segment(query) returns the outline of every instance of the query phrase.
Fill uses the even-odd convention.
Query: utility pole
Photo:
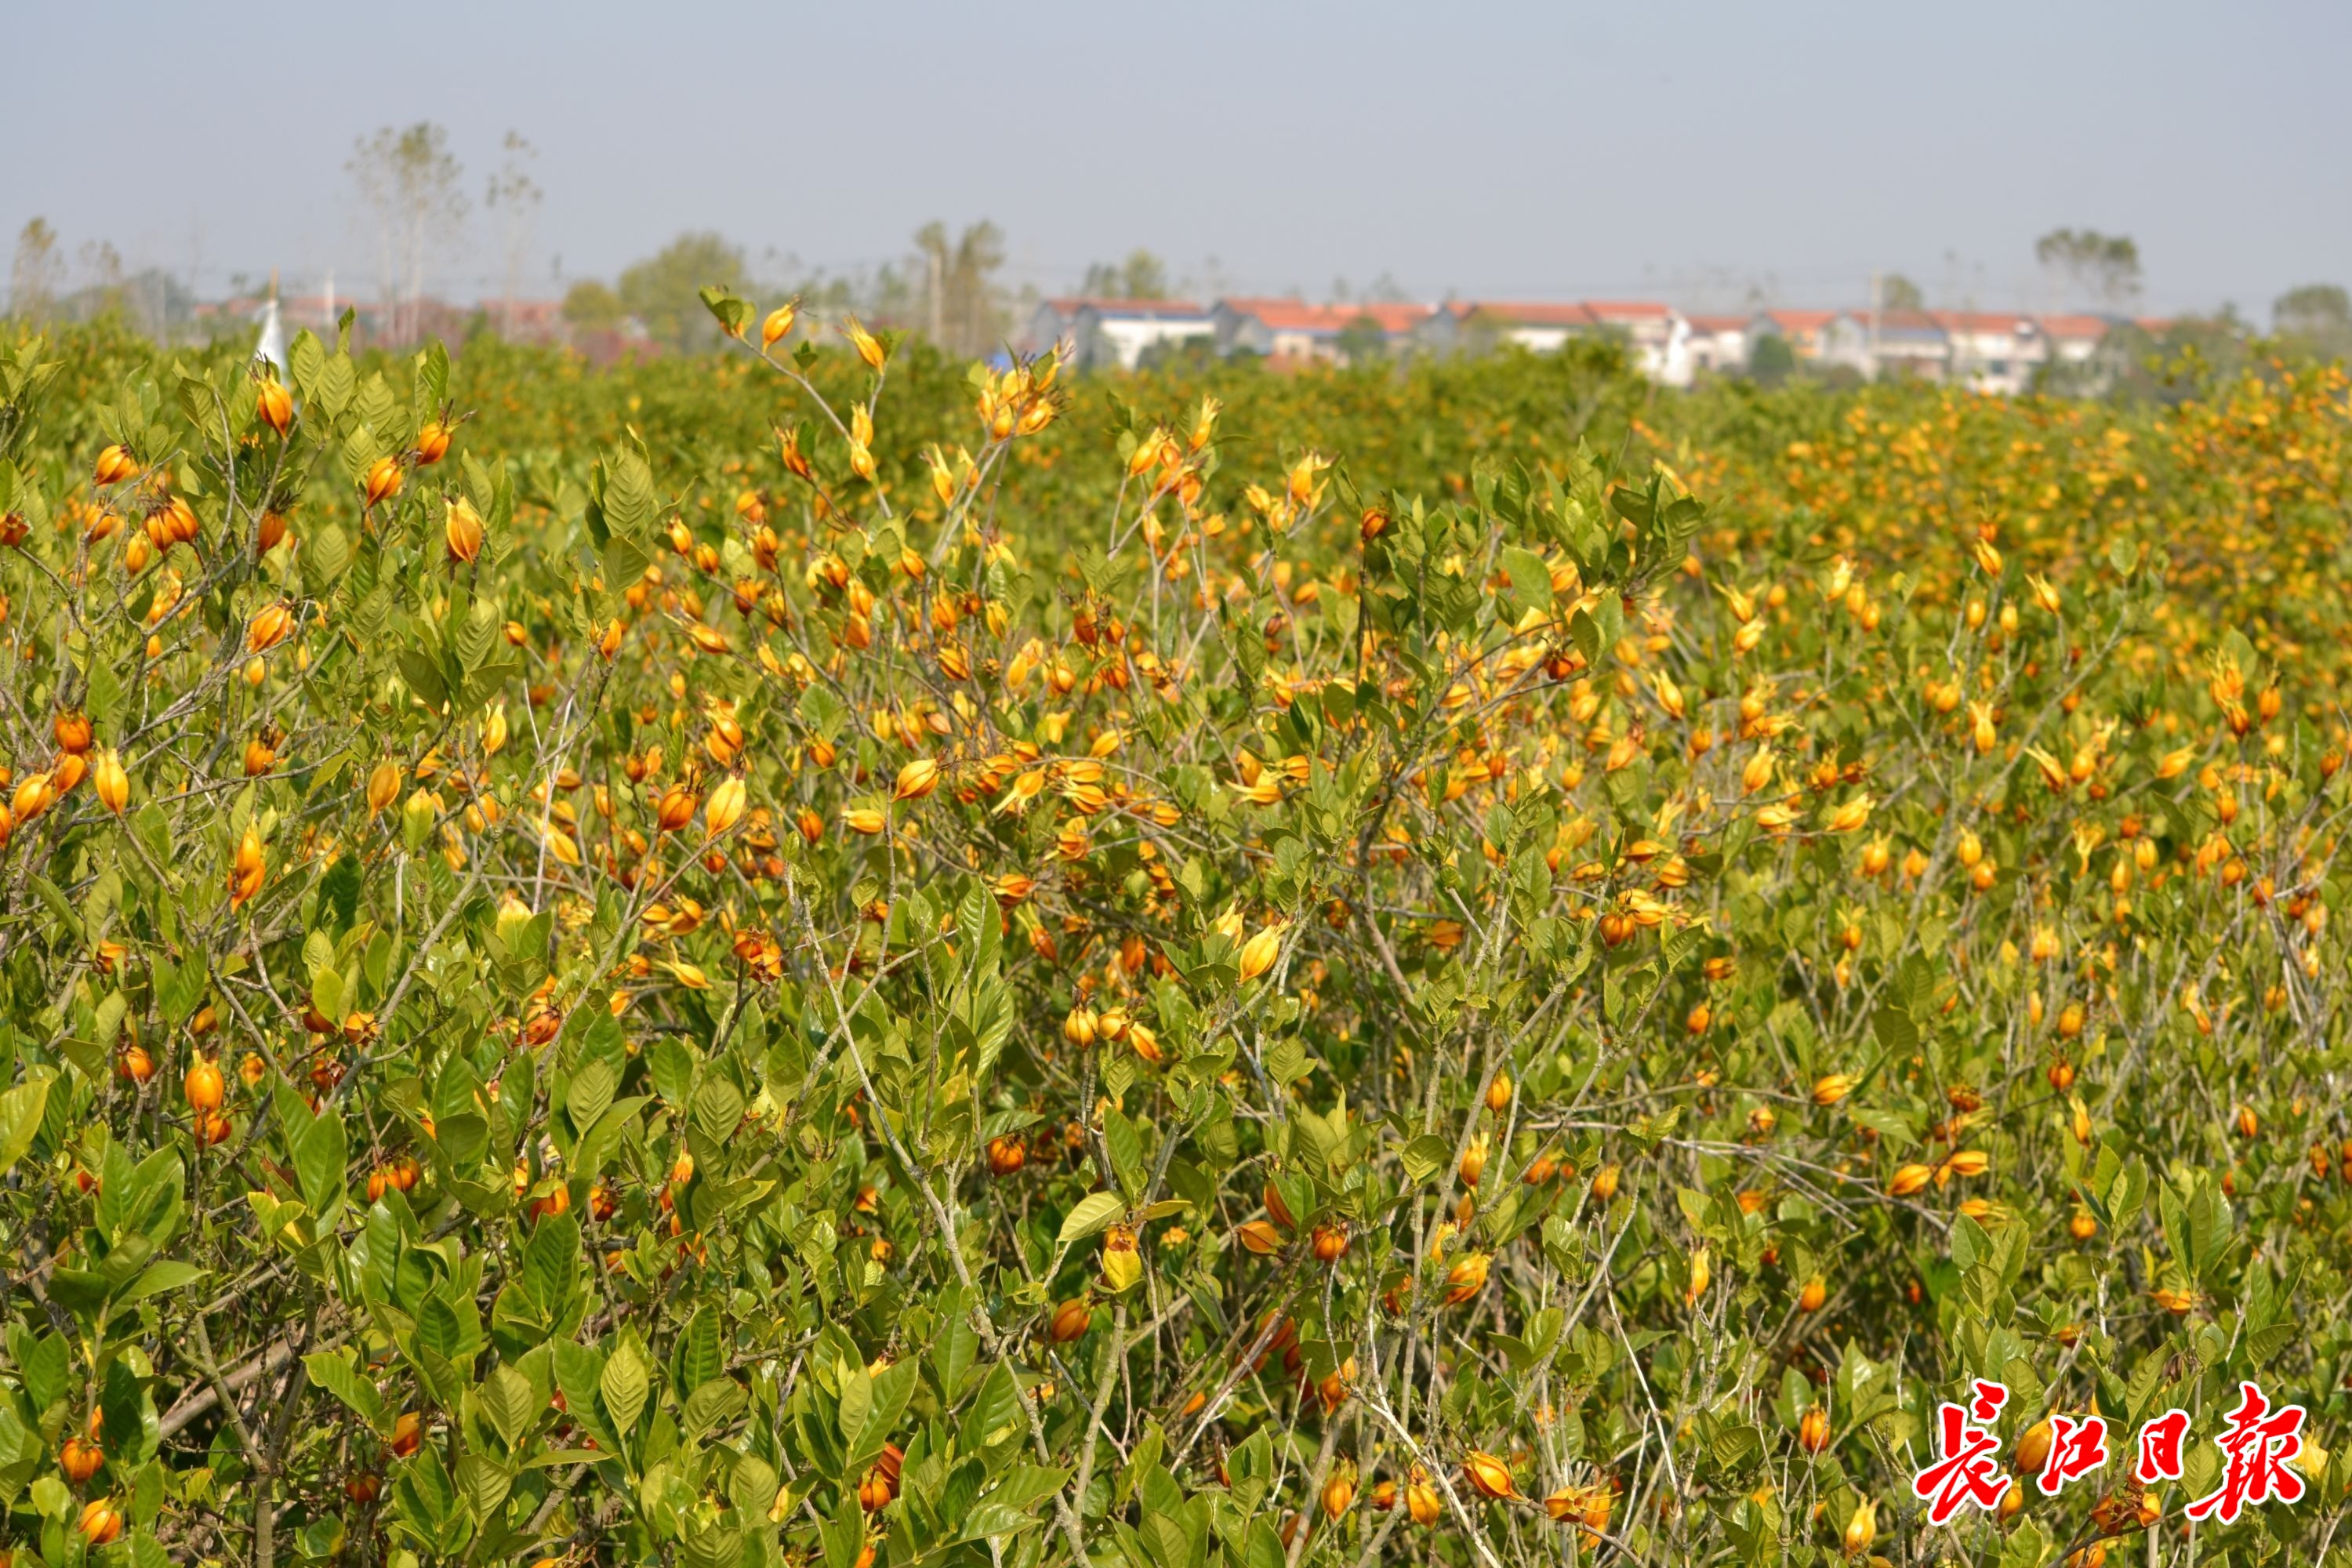
[[[935,347],[943,345],[943,249],[944,237],[940,244],[929,248],[929,336]]]
[[[1875,381],[1879,367],[1881,317],[1883,303],[1883,273],[1874,269],[1871,276],[1865,374],[1865,379]]]

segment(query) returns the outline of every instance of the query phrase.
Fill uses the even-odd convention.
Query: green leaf
[[[1442,1136],[1432,1133],[1413,1138],[1402,1152],[1401,1158],[1409,1180],[1416,1184],[1429,1180],[1446,1166],[1452,1152],[1451,1145]]]
[[[1057,1236],[1057,1245],[1064,1248],[1105,1230],[1126,1211],[1126,1200],[1117,1193],[1097,1192],[1081,1200],[1064,1219]]]
[[[1890,1005],[1883,1005],[1873,1015],[1873,1028],[1881,1045],[1888,1051],[1898,1054],[1907,1054],[1917,1050],[1921,1037],[1918,1026],[1908,1013]]]
[[[43,1067],[26,1067],[24,1080],[0,1096],[0,1174],[4,1174],[26,1152],[42,1124],[51,1084],[55,1081],[55,1069]]]
[[[608,1357],[600,1377],[599,1389],[605,1407],[621,1436],[633,1431],[646,1403],[649,1371],[635,1347],[625,1338]]]
[[[304,1198],[313,1212],[326,1217],[344,1195],[344,1170],[348,1154],[347,1141],[339,1109],[332,1104],[322,1104],[321,1111],[297,1138],[293,1159]]]
[[[205,1276],[206,1270],[193,1264],[178,1260],[167,1259],[150,1264],[130,1286],[114,1296],[116,1310],[142,1300],[180,1289]]]
[[[567,1092],[566,1109],[575,1132],[584,1134],[610,1105],[617,1085],[617,1075],[610,1063],[600,1058],[584,1063],[572,1077]]]
[[[1523,547],[1510,545],[1501,552],[1502,565],[1511,583],[1512,595],[1519,609],[1549,607],[1553,600],[1549,571],[1539,555]]]
[[[509,1365],[500,1365],[486,1379],[479,1390],[482,1407],[501,1437],[511,1447],[530,1423],[539,1404],[528,1378]]]
[[[373,1383],[356,1371],[356,1352],[349,1346],[335,1351],[315,1352],[304,1358],[310,1380],[334,1395],[375,1429],[383,1430],[385,1411],[383,1401]]]

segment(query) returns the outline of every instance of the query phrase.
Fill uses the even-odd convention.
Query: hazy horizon
[[[429,273],[430,287],[457,300],[503,289],[502,246],[481,196],[510,129],[538,148],[530,173],[544,193],[520,293],[542,297],[580,278],[610,278],[685,230],[714,229],[746,250],[757,273],[862,274],[906,256],[918,226],[992,220],[1005,235],[1005,286],[1067,292],[1089,266],[1148,247],[1195,294],[1364,291],[1383,277],[1413,299],[1650,295],[1692,309],[1862,301],[1874,269],[1908,275],[1936,307],[2053,305],[2032,244],[2054,226],[2095,227],[2138,242],[2147,312],[2236,307],[2258,321],[2288,287],[2352,280],[2352,227],[2333,91],[2352,49],[2352,11],[2276,3],[2211,16],[2179,5],[1903,8],[1666,5],[1629,14],[1590,7],[1198,5],[1176,23],[1052,1],[1010,18],[925,2],[855,7],[488,7],[433,25],[377,26],[341,11],[257,3],[192,28],[178,9],[142,0],[99,10],[44,6],[17,19],[22,60],[59,68],[18,73],[17,153],[0,164],[0,223],[11,239],[36,216],[56,227],[71,286],[84,245],[110,241],[127,268],[192,276],[205,296],[276,269],[304,292],[332,267],[341,293],[373,296],[377,249],[346,164],[360,136],[425,119],[447,126],[473,208],[465,237]],[[102,58],[107,77],[155,89],[92,113],[90,72],[64,66]]]

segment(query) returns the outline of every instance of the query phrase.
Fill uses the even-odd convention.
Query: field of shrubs
[[[2352,1161],[2346,939],[2352,390],[2341,370],[2265,362],[2157,403],[1987,399],[1930,387],[1651,390],[1609,348],[1287,376],[1240,365],[1079,381],[1047,359],[992,368],[719,295],[730,353],[603,370],[497,342],[388,358],[301,336],[281,376],[234,352],[163,353],[102,328],[0,334],[0,1547],[24,1564],[982,1565],[2338,1563],[2352,1398]],[[1978,1380],[1998,1384],[1999,1503],[1935,1525],[1915,1488]],[[2218,1439],[2245,1383],[2307,1415],[2267,1503],[2190,1516],[2237,1472]],[[2113,1452],[2053,1496],[2030,1483],[2070,1427],[2099,1415]],[[2168,1409],[2189,1419],[2178,1481],[2138,1480],[2134,1434]]]

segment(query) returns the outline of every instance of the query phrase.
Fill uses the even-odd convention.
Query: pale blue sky
[[[67,247],[110,239],[131,264],[198,270],[205,293],[276,265],[300,289],[334,265],[343,291],[371,288],[374,249],[343,165],[358,135],[425,117],[447,125],[477,205],[467,245],[436,268],[436,286],[457,296],[499,287],[504,266],[478,196],[509,127],[536,142],[544,195],[530,277],[608,275],[689,226],[841,272],[900,257],[921,222],[992,217],[1007,234],[1013,282],[1065,290],[1089,262],[1148,246],[1202,292],[1323,291],[1387,274],[1417,298],[1656,295],[1693,308],[1733,309],[1754,288],[1784,304],[1856,302],[1874,267],[1908,273],[1937,304],[2042,304],[2031,242],[2059,224],[2130,233],[2147,259],[2147,308],[2267,307],[2291,284],[2352,280],[2352,135],[2344,129],[2352,7],[2340,4],[1192,4],[1188,5],[693,3],[375,7],[275,5],[19,4],[10,18],[8,145],[0,149],[0,234],[46,215]]]

